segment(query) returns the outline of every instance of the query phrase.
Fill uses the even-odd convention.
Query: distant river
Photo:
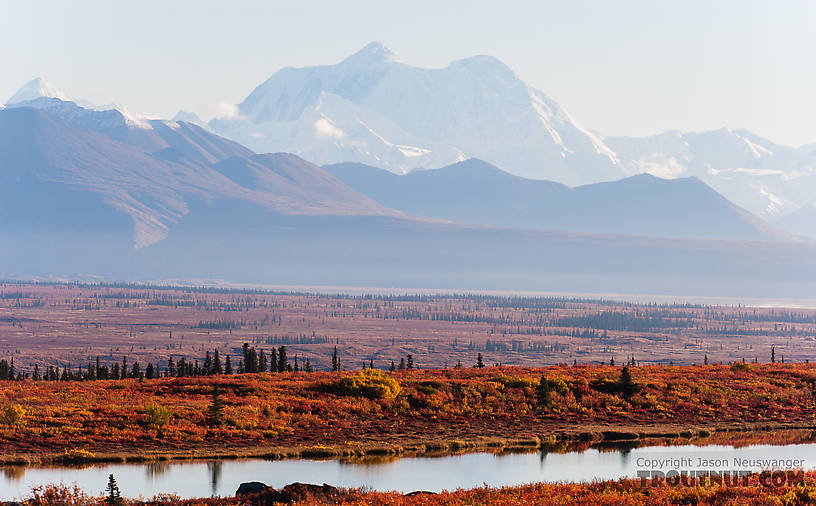
[[[713,446],[646,447],[631,449],[592,449],[563,453],[520,453],[502,454],[478,453],[437,457],[410,457],[394,459],[344,460],[270,460],[256,459],[213,461],[183,461],[129,464],[98,464],[87,467],[0,467],[0,500],[12,500],[27,496],[33,486],[51,483],[77,484],[88,493],[101,495],[110,474],[114,474],[124,496],[149,498],[160,493],[172,493],[183,497],[232,496],[241,482],[260,481],[275,487],[298,481],[346,487],[367,487],[374,490],[408,492],[416,490],[440,491],[444,489],[513,485],[535,482],[573,482],[638,477],[638,471],[662,472],[698,470],[717,471],[757,471],[774,466],[816,469],[816,444],[791,445],[758,445],[740,448]]]

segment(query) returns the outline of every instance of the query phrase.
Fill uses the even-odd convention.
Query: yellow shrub
[[[12,404],[3,408],[0,412],[0,424],[12,426],[20,426],[25,424],[25,418],[26,412],[24,408],[18,404]]]
[[[351,375],[343,377],[329,385],[329,389],[334,392],[342,395],[357,396],[362,396],[371,399],[393,399],[399,394],[401,389],[399,383],[390,376],[381,371],[373,369],[363,370]]]
[[[65,450],[64,460],[68,462],[79,462],[90,461],[95,458],[95,453],[82,449],[73,448]]]
[[[152,426],[161,427],[168,423],[172,415],[170,411],[165,407],[155,403],[148,403],[144,409],[147,416],[147,423]]]

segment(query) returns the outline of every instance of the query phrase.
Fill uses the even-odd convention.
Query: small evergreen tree
[[[268,365],[267,360],[267,358],[265,353],[262,349],[258,355],[258,372],[267,372]]]
[[[213,389],[210,405],[208,406],[207,413],[207,420],[210,425],[219,426],[223,424],[223,416],[225,403],[221,396],[221,392],[217,385]]]
[[[335,345],[332,357],[332,371],[335,372],[340,370],[339,362],[338,353],[337,347]]]
[[[219,350],[215,349],[213,356],[213,365],[212,374],[222,374],[223,372],[222,364]]]
[[[547,410],[551,405],[552,401],[551,397],[552,391],[552,385],[549,379],[544,375],[542,375],[537,388],[537,405],[540,410]]]
[[[619,387],[624,396],[630,396],[638,390],[638,386],[634,383],[628,366],[624,366],[621,371],[619,382]]]
[[[120,506],[124,504],[123,498],[121,497],[121,493],[113,474],[110,474],[107,486],[105,490],[107,495],[106,494],[105,502],[110,505]]]
[[[485,366],[483,359],[483,357],[481,353],[479,353],[477,357],[477,362],[475,367],[480,368],[484,368]]]
[[[212,358],[209,350],[207,350],[205,355],[205,359],[203,365],[203,373],[206,375],[212,374],[212,368],[213,370],[212,362]]]
[[[286,348],[285,346],[280,346],[278,349],[278,372],[286,372],[289,367]]]
[[[771,362],[774,363],[775,363],[775,346],[772,346],[771,351]]]

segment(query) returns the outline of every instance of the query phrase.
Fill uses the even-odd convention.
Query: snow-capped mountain
[[[10,274],[69,277],[97,275],[119,280],[176,279],[221,279],[249,283],[485,289],[774,296],[808,296],[816,285],[816,245],[808,242],[703,240],[511,228],[522,213],[539,215],[584,212],[593,227],[605,220],[657,217],[657,228],[647,232],[666,236],[665,228],[680,224],[704,237],[693,225],[703,220],[711,228],[720,210],[733,217],[723,222],[733,237],[739,233],[740,213],[712,194],[706,203],[688,192],[660,191],[685,185],[699,195],[702,185],[693,180],[662,182],[643,176],[620,182],[572,190],[555,183],[523,181],[478,163],[463,163],[447,170],[420,172],[411,177],[382,173],[403,183],[417,182],[413,194],[448,207],[448,218],[454,204],[474,216],[491,208],[490,219],[502,218],[498,211],[504,208],[506,221],[489,226],[459,224],[412,217],[384,206],[313,164],[292,154],[256,154],[244,146],[187,122],[153,120],[123,113],[121,108],[98,110],[54,97],[38,97],[9,105],[0,114],[0,266]],[[586,197],[568,209],[555,203],[543,187]],[[422,144],[393,144],[398,150]],[[601,231],[622,231],[601,223]],[[695,206],[695,213],[684,213],[684,205]],[[340,95],[324,94],[325,103]],[[441,182],[437,176],[455,176]]]
[[[625,170],[630,173],[646,172],[665,177],[679,177],[696,176],[736,203],[767,219],[774,221],[813,200],[816,195],[816,144],[796,148],[775,144],[746,130],[723,129],[699,133],[685,133],[670,131],[655,136],[642,138],[624,137],[605,137],[604,142],[615,150]]]
[[[176,145],[167,140],[181,130],[188,140],[200,135],[193,125],[219,133],[259,152],[291,152],[319,164],[359,162],[401,174],[417,168],[434,169],[476,156],[515,175],[536,179],[546,179],[573,186],[611,180],[646,172],[663,178],[697,177],[736,204],[765,219],[783,226],[796,222],[795,233],[816,237],[816,224],[808,227],[808,220],[785,220],[786,216],[806,207],[816,199],[816,144],[792,147],[777,144],[744,130],[723,129],[706,132],[669,131],[651,137],[602,137],[576,123],[565,110],[547,96],[520,80],[510,69],[493,57],[477,56],[456,61],[441,69],[423,69],[405,64],[381,44],[372,43],[336,65],[280,69],[237,106],[237,114],[204,124],[196,114],[180,111],[172,121],[160,121],[133,114],[120,105],[97,106],[77,100],[72,102],[55,86],[39,77],[23,86],[6,104],[7,108],[24,106],[40,109],[69,122],[154,153]],[[178,145],[165,156],[179,156]],[[208,157],[210,163],[220,158],[220,154]]]
[[[62,100],[70,100],[67,95],[54,85],[41,77],[37,77],[24,85],[7,101],[7,105],[36,99],[45,97],[48,98],[54,98]]]
[[[196,113],[182,110],[179,110],[176,114],[172,119],[173,121],[178,122],[185,122],[190,123],[206,128],[208,128],[206,124]]]
[[[522,81],[503,62],[488,56],[477,56],[456,61],[441,69],[423,69],[400,62],[392,52],[379,43],[372,43],[336,65],[280,69],[238,105],[238,117],[214,120],[209,124],[213,130],[236,140],[257,151],[290,151],[321,164],[350,161],[367,163],[402,174],[416,168],[434,168],[474,156],[508,168],[518,175],[537,178],[548,178],[571,184],[615,178],[621,174],[615,155],[600,139],[579,124],[554,101]]]
[[[778,145],[746,131],[725,129],[699,133],[669,132],[646,138],[601,137],[579,124],[553,100],[520,79],[503,62],[488,56],[477,56],[456,61],[441,69],[421,69],[402,62],[382,44],[372,43],[336,65],[281,69],[259,86],[237,107],[237,116],[210,121],[210,128],[257,151],[289,151],[321,164],[360,162],[401,174],[416,168],[437,168],[475,156],[517,175],[575,185],[613,180],[645,172],[661,177],[698,177],[738,205],[772,222],[814,200],[816,193],[816,144],[797,148]]]

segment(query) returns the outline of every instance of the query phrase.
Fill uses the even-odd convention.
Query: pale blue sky
[[[0,101],[6,100],[20,85],[38,75],[47,78],[71,96],[99,103],[119,102],[135,112],[170,117],[181,107],[210,117],[219,101],[240,102],[250,91],[280,67],[335,63],[373,40],[381,41],[407,63],[428,67],[444,67],[449,61],[477,54],[492,54],[507,63],[518,75],[556,100],[584,125],[609,135],[650,135],[667,129],[702,130],[724,127],[748,129],[782,144],[816,143],[816,2],[808,0],[757,1],[753,0],[617,1],[410,1],[220,1],[188,0],[138,1],[80,0],[64,1],[3,0],[0,21]]]

